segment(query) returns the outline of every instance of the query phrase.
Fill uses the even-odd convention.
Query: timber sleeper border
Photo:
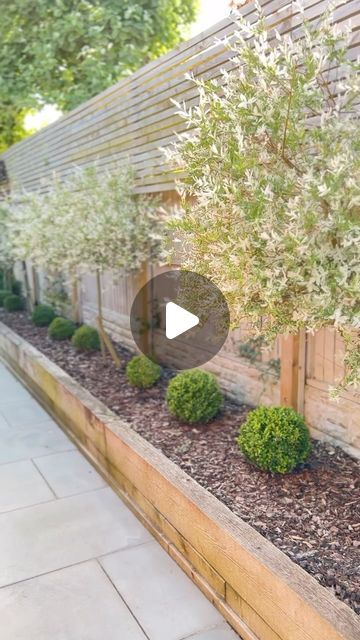
[[[360,636],[360,623],[355,613],[250,526],[232,512],[138,434],[127,424],[61,369],[10,329],[0,322],[0,354],[5,362],[60,424],[169,553],[214,604],[244,640],[357,640]]]

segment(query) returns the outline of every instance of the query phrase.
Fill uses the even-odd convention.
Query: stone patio
[[[216,610],[152,537],[81,454],[53,420],[0,362],[0,604],[1,640],[232,640],[238,638]]]

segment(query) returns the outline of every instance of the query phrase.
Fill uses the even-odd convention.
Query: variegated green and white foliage
[[[17,258],[30,260],[38,267],[55,272],[75,273],[101,271],[111,269],[129,273],[139,268],[144,261],[158,259],[161,249],[161,231],[163,227],[163,212],[157,199],[134,194],[134,172],[128,165],[100,172],[95,165],[85,169],[75,168],[71,176],[63,182],[55,175],[52,183],[46,185],[47,192],[21,194],[12,205],[12,224],[14,251]]]
[[[9,229],[9,210],[6,204],[5,197],[1,203],[0,201],[0,269],[4,271],[12,269],[14,261],[12,248],[11,235]]]
[[[357,104],[360,98],[359,65],[348,61],[347,54],[351,28],[338,27],[333,21],[333,6],[314,27],[305,20],[294,38],[266,29],[266,22],[258,5],[258,20],[252,25],[239,17],[237,35],[228,45],[234,53],[234,70],[223,72],[221,81],[195,79],[199,94],[199,105],[190,109],[178,104],[179,112],[187,122],[189,129],[167,153],[177,168],[185,168],[186,177],[179,186],[185,208],[173,224],[184,247],[184,266],[211,278],[226,295],[235,327],[244,318],[250,319],[254,332],[271,342],[278,335],[306,328],[309,332],[331,324],[343,335],[346,344],[345,375],[338,387],[360,384],[360,142]]]

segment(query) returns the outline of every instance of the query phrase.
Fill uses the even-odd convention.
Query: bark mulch
[[[99,353],[87,354],[77,353],[69,342],[56,343],[47,337],[47,328],[36,328],[24,313],[8,314],[2,311],[0,319],[54,361],[115,412],[130,423],[132,427],[238,515],[252,526],[339,598],[360,614],[360,465],[338,447],[315,441],[309,461],[293,474],[283,476],[267,474],[256,469],[247,462],[238,449],[234,439],[250,408],[227,400],[221,414],[208,425],[189,426],[170,416],[164,402],[167,380],[173,375],[171,371],[165,371],[163,379],[153,388],[143,391],[130,387],[125,379],[124,368],[132,353],[117,345],[123,364],[117,372],[109,359],[105,364]]]

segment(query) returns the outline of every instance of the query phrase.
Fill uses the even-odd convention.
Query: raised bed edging
[[[0,322],[0,353],[5,361],[68,432],[119,492],[127,503],[178,563],[201,589],[245,640],[357,640],[360,636],[360,623],[355,613],[250,526],[238,517],[132,429],[123,421],[55,364],[6,326]]]

